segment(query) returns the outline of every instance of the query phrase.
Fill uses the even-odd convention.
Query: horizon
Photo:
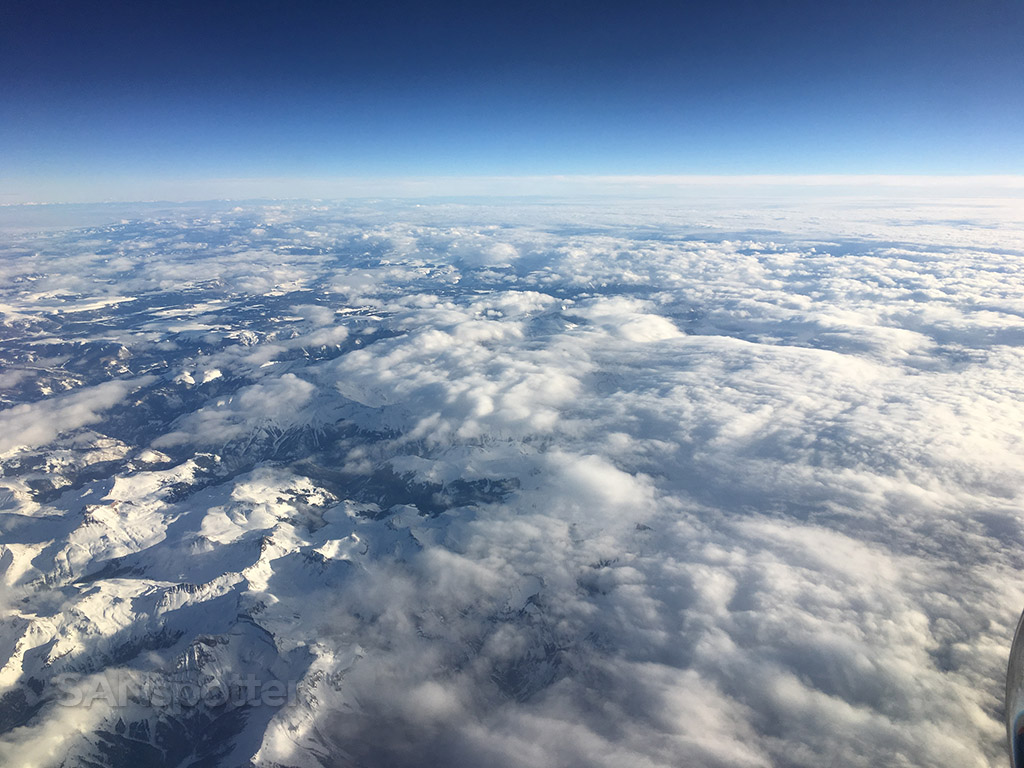
[[[37,183],[33,186],[3,193],[10,199],[0,202],[0,207],[132,203],[193,203],[213,201],[304,200],[344,201],[381,198],[403,200],[526,198],[569,198],[682,199],[711,191],[723,194],[790,196],[811,191],[817,196],[902,195],[952,197],[1015,197],[1024,191],[1024,175],[1016,174],[673,174],[552,174],[548,175],[454,175],[389,177],[168,179],[158,180],[122,180],[110,186]]]

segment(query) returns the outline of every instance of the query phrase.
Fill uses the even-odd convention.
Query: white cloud
[[[303,411],[313,396],[315,386],[289,372],[281,376],[239,389],[235,394],[189,414],[177,424],[175,430],[154,440],[151,446],[158,448],[189,443],[200,445],[222,445],[264,427],[283,430],[315,421],[316,415]]]
[[[103,412],[123,402],[133,391],[152,382],[155,378],[151,376],[128,380],[118,380],[106,382],[62,396],[31,404],[15,405],[0,412],[0,455],[20,447],[31,448],[40,446],[54,440],[57,436],[100,421]]]
[[[150,625],[123,603],[116,628],[89,633],[60,615],[92,607],[120,578],[174,605],[188,638],[131,662],[166,669],[196,635],[230,657],[241,625],[274,633],[268,669],[293,652],[303,697],[260,721],[239,743],[262,764],[312,765],[325,753],[341,765],[391,765],[996,766],[1004,763],[999,699],[1010,634],[1024,595],[1020,585],[1024,435],[1021,229],[1005,217],[1013,202],[850,205],[832,197],[810,206],[787,198],[768,206],[634,202],[504,208],[286,205],[178,213],[123,234],[117,267],[105,267],[95,245],[40,246],[31,268],[47,276],[46,290],[7,288],[0,295],[39,344],[59,331],[46,325],[64,284],[85,302],[116,273],[123,295],[174,289],[172,314],[99,309],[132,350],[167,360],[150,441],[169,452],[252,450],[229,474],[201,474],[202,457],[168,470],[116,468],[80,505],[133,501],[130,514],[102,505],[85,525],[70,500],[31,509],[49,522],[2,518],[28,606],[17,610],[37,641],[97,658],[98,636]],[[104,414],[140,381],[124,378],[0,411],[13,434],[45,451],[61,431],[86,424],[102,431]],[[92,587],[65,584],[66,603],[57,607],[26,586],[90,564],[90,557],[123,569]],[[330,428],[338,434],[292,464],[279,460],[267,435]],[[17,738],[59,730],[61,712],[45,710]],[[15,256],[3,268],[23,277],[33,272]],[[101,331],[77,329],[84,342],[99,343]]]

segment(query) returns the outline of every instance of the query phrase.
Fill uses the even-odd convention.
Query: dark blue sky
[[[593,173],[1024,173],[1024,4],[1019,0],[864,0],[857,2],[572,2],[312,3],[259,0],[217,3],[4,1],[0,6],[0,175],[11,179],[427,175]]]

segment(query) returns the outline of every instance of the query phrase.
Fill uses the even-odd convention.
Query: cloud
[[[152,443],[153,447],[160,448],[189,443],[200,445],[222,445],[261,428],[271,428],[281,431],[297,426],[304,426],[316,417],[304,413],[304,408],[311,400],[315,386],[289,372],[281,376],[242,388],[231,396],[185,416],[174,431],[156,438]]]
[[[0,453],[5,453],[19,447],[34,448],[52,441],[59,435],[99,422],[102,418],[102,413],[123,402],[129,394],[153,381],[155,377],[150,376],[129,380],[119,380],[109,381],[59,397],[36,403],[15,405],[0,412]]]
[[[51,712],[44,726],[16,728],[0,737],[0,759],[7,765],[15,765],[27,768],[46,768],[60,764],[69,750],[83,735],[99,725],[105,713],[101,706],[93,708],[67,708],[63,711]]]
[[[18,276],[45,274],[46,289],[0,290],[30,345],[62,363],[31,368],[9,386],[72,387],[0,412],[10,434],[35,446],[50,472],[66,471],[52,441],[75,426],[117,430],[134,455],[152,443],[176,466],[110,461],[55,501],[32,500],[32,469],[12,465],[0,556],[16,563],[9,581],[29,602],[2,607],[31,642],[14,676],[51,675],[38,648],[72,649],[63,663],[110,665],[105,649],[122,640],[126,663],[150,675],[232,668],[290,670],[298,689],[296,700],[262,712],[232,742],[236,758],[269,765],[330,765],[993,766],[1004,764],[1000,702],[1007,648],[1020,605],[1024,424],[1019,403],[1024,358],[1019,259],[1024,233],[1005,216],[1011,202],[798,203],[788,198],[766,206],[720,202],[527,205],[516,207],[274,204],[175,211],[116,230],[119,263],[108,267],[82,232],[34,240],[31,269],[16,256],[3,268]],[[74,731],[59,710],[45,708],[7,740]],[[71,755],[88,756],[117,725],[106,715],[68,743]],[[137,389],[146,370],[135,431],[104,416]],[[115,276],[124,295],[147,295],[149,304],[89,307]],[[126,372],[106,383],[108,330],[115,327]],[[203,728],[178,720],[198,744]],[[185,633],[161,646],[161,628]],[[97,354],[74,357],[70,341]],[[135,712],[154,723],[167,712]]]
[[[606,331],[632,342],[657,341],[682,336],[670,320],[649,311],[652,307],[649,302],[644,302],[621,297],[586,302],[574,308],[573,314],[592,320]]]

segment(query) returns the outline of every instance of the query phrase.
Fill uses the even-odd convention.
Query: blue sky
[[[847,2],[648,2],[392,3],[182,2],[170,4],[7,0],[0,11],[0,192],[8,198],[44,181],[51,185],[158,179],[448,176],[453,175],[858,173],[983,174],[1024,172],[1024,5],[1018,0],[902,0]]]

